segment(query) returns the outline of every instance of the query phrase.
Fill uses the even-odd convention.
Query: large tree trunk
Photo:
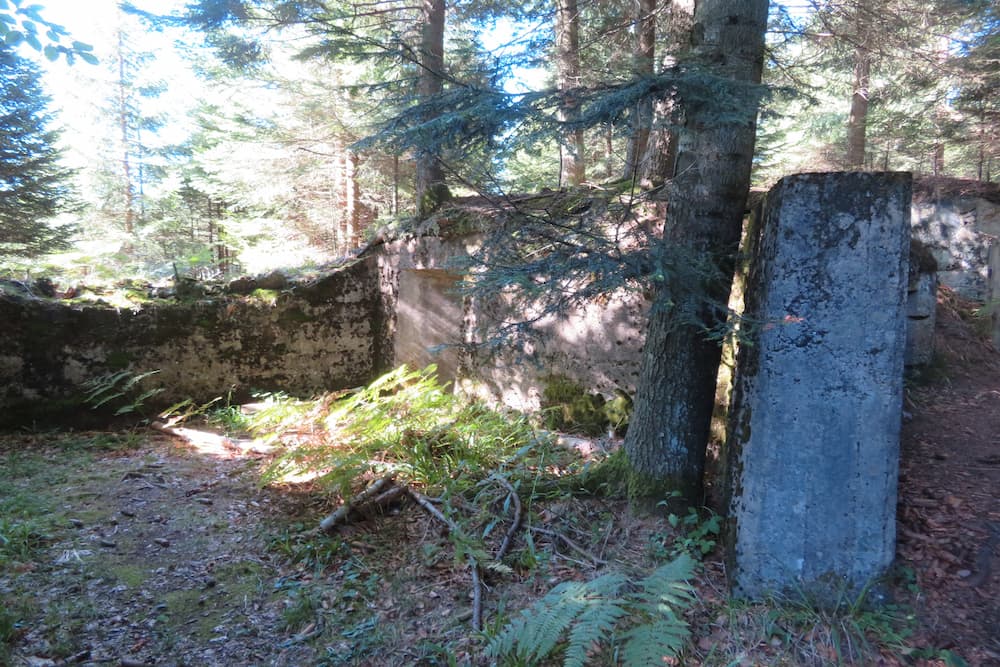
[[[640,180],[646,186],[656,187],[665,183],[673,177],[677,153],[677,133],[672,127],[680,122],[678,103],[675,99],[668,98],[658,102],[655,106],[652,130],[646,144],[646,151],[641,163]],[[685,52],[690,46],[691,33],[694,20],[695,0],[671,0],[668,28],[661,43],[661,50],[664,54],[661,61],[661,70],[667,71],[677,66],[679,55]]]
[[[636,31],[635,72],[636,76],[652,76],[655,71],[656,0],[636,0]],[[632,128],[627,147],[623,178],[637,178],[641,172],[640,164],[644,156],[650,135],[653,118],[653,101],[647,98],[638,103],[632,122]]]
[[[555,37],[557,80],[557,87],[562,97],[558,111],[558,120],[567,126],[562,132],[560,142],[560,185],[578,185],[585,180],[584,133],[583,128],[573,128],[572,124],[577,119],[579,111],[579,103],[573,92],[581,84],[581,69],[579,49],[579,29],[580,19],[577,0],[556,0],[556,14]]]
[[[445,0],[422,0],[422,37],[418,63],[420,68],[418,86],[418,92],[421,99],[426,100],[440,94],[443,89],[444,57],[444,36],[446,11]],[[450,198],[450,193],[446,184],[445,175],[439,156],[431,153],[421,152],[416,159],[416,193],[418,213],[425,214],[434,210],[442,203]]]
[[[694,106],[685,110],[685,127],[678,144],[677,171],[670,189],[669,212],[658,256],[659,274],[669,277],[656,288],[632,418],[624,446],[638,483],[632,490],[639,494],[661,494],[666,490],[677,490],[690,502],[701,502],[705,455],[721,350],[718,341],[707,338],[706,329],[717,325],[727,302],[732,276],[732,260],[738,243],[749,184],[759,93],[753,92],[737,106],[746,112],[740,117],[720,114],[719,108]],[[712,69],[716,75],[742,84],[760,81],[768,5],[767,0],[701,0],[696,8],[690,60]],[[713,267],[701,273],[692,267]],[[669,280],[681,273],[684,280]]]
[[[867,118],[869,105],[869,93],[871,62],[871,53],[865,48],[860,46],[855,49],[854,80],[854,87],[852,95],[847,134],[847,153],[846,160],[848,168],[859,170],[864,168],[866,151]]]

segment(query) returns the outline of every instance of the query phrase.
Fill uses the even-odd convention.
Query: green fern
[[[610,573],[588,582],[563,582],[510,622],[488,645],[487,654],[490,658],[511,660],[526,664],[537,664],[558,649],[562,651],[565,667],[583,667],[591,653],[605,647],[620,647],[623,664],[639,666],[662,663],[664,657],[676,657],[682,650],[690,633],[682,615],[694,600],[693,590],[688,582],[694,575],[695,561],[685,553],[633,585],[623,574]]]

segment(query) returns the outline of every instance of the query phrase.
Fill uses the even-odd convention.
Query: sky
[[[108,135],[98,109],[114,95],[117,78],[115,30],[120,23],[117,0],[41,0],[43,18],[68,29],[70,41],[80,41],[92,46],[100,62],[95,66],[78,59],[71,65],[63,58],[53,62],[27,47],[22,47],[22,53],[36,60],[43,67],[46,92],[53,98],[50,108],[57,116],[56,127],[61,128],[70,166],[79,166],[94,159],[100,138]],[[173,44],[174,36],[165,33],[141,32],[137,47],[155,54],[145,72],[149,80],[156,78],[167,81],[167,89],[159,98],[147,102],[149,113],[164,114],[171,120],[157,139],[163,143],[175,143],[183,140],[190,130],[185,112],[196,103],[201,82],[192,74]],[[149,11],[166,13],[183,5],[185,0],[144,0],[136,4]],[[136,23],[135,17],[127,17],[126,21]]]

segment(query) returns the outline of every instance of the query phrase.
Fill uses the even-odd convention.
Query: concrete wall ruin
[[[475,233],[452,238],[424,237],[388,243],[379,251],[382,265],[394,268],[383,272],[383,290],[392,301],[395,362],[417,367],[436,362],[444,379],[462,378],[462,391],[527,412],[539,409],[547,377],[567,377],[590,391],[613,397],[618,391],[634,395],[648,304],[635,293],[616,293],[559,318],[546,318],[532,327],[537,334],[521,351],[480,349],[473,353],[465,344],[483,342],[490,315],[460,292],[462,279],[456,261],[472,254],[483,239]]]
[[[767,196],[751,239],[751,265],[747,280],[745,315],[756,325],[749,334],[754,344],[741,346],[737,361],[727,451],[730,494],[727,549],[728,575],[735,594],[756,599],[777,592],[832,602],[845,594],[851,599],[888,567],[895,554],[895,514],[909,260],[911,175],[855,173],[786,176]]]
[[[214,398],[234,387],[239,391],[279,389],[302,394],[360,384],[401,362],[418,367],[435,361],[445,378],[473,377],[462,383],[467,391],[525,410],[538,409],[547,378],[562,376],[606,397],[635,392],[648,303],[637,293],[612,294],[563,318],[541,321],[536,328],[541,335],[521,354],[468,354],[461,344],[482,341],[485,316],[459,292],[462,280],[454,258],[468,256],[483,241],[475,232],[451,236],[427,236],[381,244],[367,258],[312,285],[300,285],[280,290],[274,306],[234,295],[175,304],[149,304],[133,310],[0,297],[0,423],[23,422],[29,406],[38,403],[62,404],[78,394],[80,382],[114,370],[161,370],[154,380],[169,391],[162,398]],[[914,327],[913,346],[933,343],[933,292],[926,289],[910,314]],[[930,356],[927,348],[907,356],[917,362]],[[928,234],[933,225],[928,213],[918,217]],[[993,279],[995,294],[1000,295],[1000,283]],[[976,211],[987,211],[986,204],[976,204]]]
[[[282,391],[304,395],[364,384],[384,365],[391,352],[382,348],[384,320],[374,258],[355,263],[319,280],[278,293],[273,301],[251,298],[227,297],[176,303],[151,303],[136,309],[118,309],[102,305],[77,305],[26,297],[0,296],[0,426],[34,422],[44,425],[49,418],[65,418],[67,412],[86,413],[80,402],[86,381],[117,371],[158,372],[143,382],[143,389],[162,388],[156,402],[170,404],[188,397],[201,403],[233,391],[238,398],[253,390]]]
[[[990,277],[1000,271],[1000,265],[991,260],[991,249],[1000,242],[1000,190],[987,184],[975,184],[947,179],[931,179],[925,182],[918,182],[914,195],[911,217],[913,236],[929,249],[937,263],[939,282],[966,298],[985,302],[991,298]]]

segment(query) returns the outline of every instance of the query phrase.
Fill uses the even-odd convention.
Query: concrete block
[[[832,603],[845,593],[852,594],[883,573],[894,557],[896,499],[908,276],[911,176],[903,173],[835,173],[789,176],[778,183],[768,195],[753,236],[744,315],[750,323],[750,342],[740,346],[727,448],[729,504],[727,555],[731,589],[739,597],[760,598],[772,593],[808,596],[815,601]]]
[[[919,273],[910,281],[907,297],[907,318],[905,360],[906,366],[927,364],[933,359],[936,318],[937,288],[938,284],[936,273]]]

